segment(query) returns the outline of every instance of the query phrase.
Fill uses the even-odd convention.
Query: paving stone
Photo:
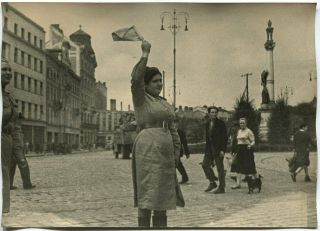
[[[11,192],[12,204],[10,213],[3,215],[2,225],[9,227],[137,227],[137,209],[133,207],[133,192],[130,160],[114,159],[112,152],[92,152],[70,155],[56,156],[52,155],[37,157],[32,157],[28,159],[31,171],[32,182],[38,186],[32,190],[23,190],[19,174],[16,175],[14,184],[20,188]],[[317,226],[316,202],[316,154],[312,152],[311,157],[310,175],[312,179],[312,183],[305,183],[303,172],[297,178],[297,182],[292,182],[288,172],[286,158],[292,155],[291,153],[255,153],[255,159],[258,172],[263,176],[263,184],[261,193],[248,194],[247,186],[244,182],[240,190],[231,190],[230,186],[234,184],[227,173],[226,182],[226,193],[221,195],[203,192],[209,183],[205,178],[202,168],[198,163],[202,161],[203,155],[199,154],[192,155],[189,159],[182,160],[190,179],[189,183],[181,186],[187,206],[173,211],[168,211],[168,226],[173,227],[203,227],[207,228],[228,227],[302,227],[313,228]]]

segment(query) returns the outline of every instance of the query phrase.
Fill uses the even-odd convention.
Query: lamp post
[[[184,31],[188,31],[188,27],[187,25],[189,17],[189,14],[186,12],[176,12],[176,9],[174,9],[173,14],[169,12],[162,12],[160,16],[161,20],[161,30],[165,30],[164,27],[164,21],[165,17],[168,17],[170,23],[168,27],[172,33],[174,38],[174,47],[173,51],[174,61],[174,78],[173,82],[174,90],[174,100],[173,105],[175,108],[176,104],[176,35],[180,30],[180,20],[179,22],[180,17],[184,17],[185,23],[185,27]]]

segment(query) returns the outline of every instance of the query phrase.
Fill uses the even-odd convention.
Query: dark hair
[[[219,112],[219,108],[215,106],[212,106],[208,107],[207,111],[208,109],[208,113],[210,113],[211,110],[214,109],[218,112]]]
[[[309,126],[305,123],[304,123],[300,125],[300,129],[302,129],[307,126]]]
[[[147,84],[150,82],[155,75],[160,74],[162,77],[162,75],[158,68],[154,67],[146,67],[146,71],[144,77],[144,83]]]

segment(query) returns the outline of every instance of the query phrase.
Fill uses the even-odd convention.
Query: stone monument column
[[[274,68],[273,51],[275,46],[275,42],[273,40],[273,30],[272,23],[269,19],[268,23],[268,27],[266,29],[267,35],[267,39],[264,45],[267,52],[267,63],[266,70],[262,74],[262,85],[264,86],[262,103],[260,108],[261,116],[261,120],[259,128],[260,142],[268,142],[268,122],[273,109],[275,105],[274,81]]]
[[[267,40],[264,45],[267,52],[267,67],[268,75],[267,84],[266,86],[268,90],[270,99],[270,103],[273,104],[275,103],[274,95],[274,68],[273,55],[273,51],[275,46],[275,42],[273,40],[273,30],[272,23],[269,19],[268,24],[268,26],[266,30],[267,34]]]

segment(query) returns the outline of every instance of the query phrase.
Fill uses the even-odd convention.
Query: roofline
[[[4,6],[9,7],[7,8],[11,10],[23,18],[27,21],[35,26],[40,30],[45,33],[47,32],[38,24],[29,18],[21,12],[12,6],[7,2],[1,3],[3,4],[3,8]]]

